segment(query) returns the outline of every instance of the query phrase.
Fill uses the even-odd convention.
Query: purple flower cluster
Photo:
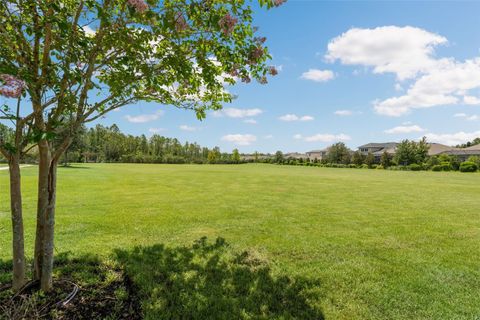
[[[242,76],[241,81],[245,83],[249,83],[251,82],[251,78],[248,76]]]
[[[248,63],[252,65],[253,64],[257,63],[260,58],[264,55],[264,48],[261,46],[257,46],[251,51],[249,55],[249,59]]]
[[[175,16],[175,29],[177,32],[181,32],[186,30],[189,26],[184,16],[181,12],[177,12]]]
[[[21,95],[26,86],[25,82],[11,75],[5,74],[0,74],[0,81],[4,83],[3,84],[0,88],[0,95],[2,95],[8,98],[19,98]]]
[[[227,36],[230,35],[233,31],[234,28],[238,21],[238,19],[230,15],[230,13],[227,13],[226,15],[222,17],[219,21],[219,25],[222,30],[222,31],[226,37]]]
[[[269,66],[268,69],[268,73],[272,76],[276,76],[278,73],[278,71],[275,66]]]
[[[133,7],[136,11],[142,13],[147,10],[148,10],[149,6],[148,5],[145,1],[141,0],[127,0],[128,4]]]
[[[254,42],[258,44],[259,45],[261,45],[265,43],[267,39],[266,37],[255,37],[254,40]]]
[[[280,6],[286,2],[288,1],[286,0],[273,0],[273,5],[276,7]]]

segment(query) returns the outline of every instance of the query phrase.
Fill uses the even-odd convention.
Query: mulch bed
[[[54,289],[46,294],[39,292],[37,283],[30,283],[19,293],[15,294],[6,286],[0,284],[0,320],[52,319],[66,320],[85,319],[122,319],[135,320],[143,318],[140,305],[135,292],[135,288],[130,280],[122,272],[120,277],[110,282],[106,285],[98,284],[82,286],[77,286],[73,280],[66,277],[54,281]]]

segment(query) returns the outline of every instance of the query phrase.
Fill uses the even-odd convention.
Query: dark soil
[[[61,259],[58,266],[60,273],[56,277],[53,290],[45,294],[38,291],[38,284],[32,283],[18,294],[14,295],[12,291],[0,284],[3,289],[0,293],[0,320],[54,319],[65,320],[86,319],[90,320],[97,319],[123,319],[134,320],[143,318],[140,305],[136,294],[136,290],[132,283],[122,270],[117,267],[106,266],[94,259],[77,259],[71,260]],[[76,287],[78,288],[78,292],[68,303],[64,304]]]

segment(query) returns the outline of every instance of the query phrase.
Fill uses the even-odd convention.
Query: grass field
[[[166,310],[175,318],[175,310],[200,310],[197,317],[231,312],[243,317],[261,318],[263,307],[278,311],[269,317],[287,318],[301,311],[304,318],[353,319],[480,319],[480,174],[341,169],[263,165],[235,165],[231,166],[88,164],[59,169],[59,187],[56,232],[56,253],[71,251],[74,256],[94,254],[106,259],[117,259],[124,263],[142,293],[144,311],[153,319]],[[0,260],[10,260],[10,229],[7,171],[0,171]],[[36,167],[23,169],[27,253],[32,253],[34,223]],[[163,296],[175,290],[181,307],[167,306]],[[209,242],[192,247],[192,243],[206,236]],[[170,285],[164,287],[166,274]],[[214,243],[218,236],[226,240]],[[248,255],[234,256],[246,250]]]

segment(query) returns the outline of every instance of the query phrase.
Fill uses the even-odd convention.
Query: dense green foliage
[[[259,306],[264,301],[273,318],[292,312],[321,309],[327,319],[474,319],[480,312],[480,271],[478,267],[480,256],[479,175],[473,174],[337,169],[253,164],[237,166],[118,164],[83,164],[59,169],[59,184],[57,216],[57,253],[69,251],[75,257],[96,254],[105,260],[118,260],[115,248],[126,253],[118,255],[142,293],[140,297],[151,318],[176,310],[191,310],[193,302],[198,302],[198,307],[215,314],[214,306],[223,306],[221,310],[237,310],[242,307],[251,312],[257,309],[246,301],[255,297]],[[37,170],[32,166],[22,170],[25,201],[26,253],[31,256],[33,249],[32,231],[35,225]],[[4,231],[10,227],[8,192],[0,192],[0,261],[10,261],[10,233]],[[217,249],[193,249],[192,243],[205,236],[212,240],[222,236],[233,252],[224,255],[222,245]],[[7,190],[8,172],[0,170],[0,190]],[[0,283],[7,281],[9,268],[1,268]],[[235,260],[235,254],[249,251],[248,265],[243,258]],[[84,277],[87,273],[72,265],[76,277]],[[83,295],[90,294],[89,286],[81,282]],[[302,284],[301,278],[309,280],[313,287]],[[293,282],[280,281],[286,276]],[[269,266],[271,272],[265,272],[265,264]],[[274,301],[283,303],[276,309]]]
[[[398,145],[396,149],[396,153],[394,159],[396,164],[400,165],[421,164],[425,162],[428,156],[428,152],[429,148],[425,137],[418,142],[411,140],[404,140]]]
[[[123,134],[115,124],[109,127],[98,125],[87,130],[80,130],[75,136],[73,143],[65,154],[64,159],[68,162],[112,162],[135,163],[230,163],[240,163],[241,159],[237,149],[233,150],[233,154],[225,153],[221,153],[218,147],[211,149],[198,145],[197,143],[181,142],[175,138],[168,138],[155,134],[148,138],[144,135],[138,136]]]
[[[476,172],[478,169],[478,167],[476,163],[472,162],[469,162],[467,161],[460,164],[459,170],[462,172]]]
[[[350,163],[351,158],[350,151],[347,147],[343,142],[339,142],[332,145],[328,148],[327,158],[326,161],[330,163],[339,163],[346,164]]]

